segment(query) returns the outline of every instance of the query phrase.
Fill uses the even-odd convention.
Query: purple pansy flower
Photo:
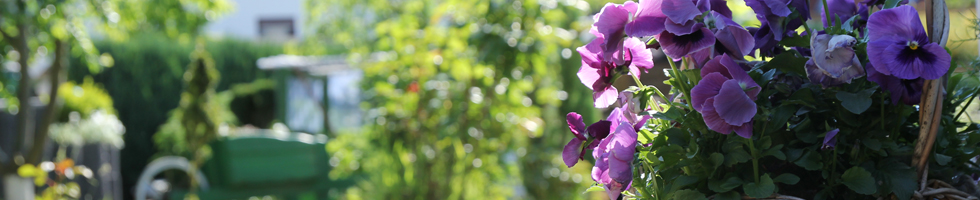
[[[822,33],[818,33],[811,37],[812,56],[805,66],[808,78],[813,82],[821,84],[824,88],[828,87],[837,86],[846,83],[850,83],[852,79],[865,75],[865,72],[852,47],[857,43],[856,39],[848,35],[830,35]],[[810,32],[816,32],[815,30]]]
[[[827,132],[823,141],[823,145],[821,147],[822,150],[833,149],[836,145],[837,141],[835,136],[839,133],[839,129],[835,129]]]
[[[705,23],[714,31],[714,35],[716,39],[715,50],[711,56],[726,54],[736,58],[742,58],[745,56],[750,54],[755,48],[755,41],[753,35],[747,30],[730,18],[721,13],[715,11],[711,11],[711,15],[705,18]]]
[[[622,64],[626,61],[618,57],[614,57],[613,54],[622,50],[625,36],[640,37],[652,36],[665,30],[664,23],[666,17],[661,11],[661,1],[657,0],[644,0],[637,4],[632,1],[628,1],[622,4],[607,3],[599,13],[594,16],[596,32],[597,36],[605,38],[602,42],[603,56],[608,59],[615,59],[617,64]]]
[[[596,161],[592,171],[592,179],[598,183],[603,184],[610,199],[617,199],[621,193],[628,188],[633,178],[632,173],[632,162],[636,151],[637,137],[637,133],[630,124],[623,122],[617,126],[612,134],[598,145],[592,153]]]
[[[910,79],[923,78],[929,80],[942,77],[949,69],[951,58],[944,48],[938,44],[930,42],[922,25],[917,11],[911,6],[904,5],[895,8],[878,11],[871,15],[868,24],[869,42],[867,48],[867,52],[876,52],[868,54],[870,62],[879,73],[890,75],[903,79]]]
[[[664,53],[674,59],[678,60],[686,56],[699,53],[699,57],[709,57],[711,52],[701,52],[715,44],[716,37],[713,31],[697,18],[704,13],[710,11],[714,14],[731,19],[731,10],[727,6],[724,1],[714,0],[699,0],[695,1],[687,0],[664,0],[662,6],[663,12],[667,17],[665,24],[665,31],[658,36],[657,40],[663,48]]]
[[[756,99],[761,89],[735,61],[727,55],[722,55],[709,60],[701,70],[702,80],[691,91],[692,107],[701,113],[706,124],[710,129],[724,134],[728,134],[734,131],[740,136],[747,138],[752,137],[752,120],[757,111]]]
[[[879,84],[882,90],[890,92],[890,97],[892,105],[897,105],[900,100],[905,104],[910,105],[919,104],[924,84],[924,79],[920,78],[909,80],[902,79],[892,76],[879,73],[873,65],[869,63],[867,68],[868,80]]]
[[[765,24],[768,24],[767,28],[769,28],[772,35],[774,40],[779,41],[790,32],[803,25],[806,19],[809,19],[809,11],[808,6],[805,0],[746,0],[745,3],[755,12],[758,19]],[[801,14],[800,17],[790,19],[788,17],[795,11]]]
[[[588,44],[576,50],[582,55],[582,66],[577,74],[581,82],[594,91],[593,97],[597,108],[604,108],[615,103],[618,95],[618,91],[612,84],[617,75],[629,72],[635,75],[639,75],[641,67],[644,71],[653,67],[652,51],[647,50],[643,42],[636,38],[627,38],[624,43],[624,50],[614,53],[613,56],[623,55],[621,56],[626,62],[619,66],[615,61],[608,59],[603,55],[601,45],[604,38],[600,36]],[[622,69],[625,67],[629,69]]]
[[[826,15],[827,11],[820,12],[825,28],[835,24],[837,20],[843,23],[852,17],[856,14],[858,10],[853,0],[827,0],[828,7],[830,8],[829,13],[832,15],[829,19]]]
[[[582,120],[582,116],[574,112],[567,114],[566,118],[569,128],[575,137],[567,144],[565,146],[562,153],[563,160],[569,168],[575,165],[580,160],[584,158],[585,153],[585,149],[591,149],[597,146],[603,139],[607,137],[610,132],[610,128],[611,122],[607,120],[602,120],[591,125],[586,128],[585,124]],[[591,139],[593,141],[586,146],[582,146]]]

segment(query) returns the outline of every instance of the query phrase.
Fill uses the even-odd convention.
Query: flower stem
[[[825,26],[827,27],[831,27],[831,25],[830,24],[834,21],[832,20],[833,16],[831,16],[828,5],[827,0],[821,0],[822,2],[823,8],[825,15],[825,21],[826,19]]]
[[[684,96],[684,98],[689,106],[692,104],[690,99],[690,95],[687,93],[688,91],[686,88],[686,79],[685,81],[683,77],[681,77],[678,69],[676,65],[670,56],[666,56],[667,60],[671,67],[671,72],[674,77],[674,78],[678,78],[679,82],[679,86],[678,86],[681,90],[681,92]]]
[[[748,143],[752,156],[752,160],[754,176],[755,183],[759,183],[759,177],[758,156],[758,151],[754,145],[753,139],[749,138],[745,138],[748,139]]]

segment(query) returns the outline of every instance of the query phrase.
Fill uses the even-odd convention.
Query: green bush
[[[167,119],[170,111],[179,105],[181,92],[184,88],[183,75],[190,62],[190,54],[194,48],[194,43],[177,41],[158,35],[145,35],[131,38],[124,42],[96,41],[95,45],[99,50],[112,56],[115,65],[97,74],[91,74],[85,64],[77,59],[71,61],[69,80],[79,82],[87,76],[91,76],[95,83],[102,84],[112,98],[116,112],[126,129],[124,140],[127,145],[121,156],[121,170],[126,188],[134,184],[140,173],[157,150],[151,137]],[[224,91],[239,83],[247,83],[258,79],[271,77],[272,73],[257,69],[256,62],[257,58],[281,54],[282,47],[235,40],[217,40],[205,42],[206,50],[211,53],[216,68],[222,78],[215,91]]]

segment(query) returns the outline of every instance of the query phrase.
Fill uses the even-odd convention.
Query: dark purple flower
[[[879,84],[879,85],[883,91],[889,91],[892,105],[897,105],[900,100],[905,104],[910,105],[919,104],[924,84],[924,79],[920,78],[909,80],[902,79],[892,76],[879,73],[873,65],[869,63],[867,68],[868,80]]]
[[[821,148],[822,150],[833,149],[836,145],[837,141],[835,136],[839,133],[839,129],[835,129],[826,133],[825,137],[823,141],[823,144]]]
[[[604,57],[616,60],[616,64],[623,64],[625,60],[613,56],[614,53],[622,50],[625,36],[640,37],[652,36],[665,30],[664,23],[667,17],[661,11],[661,1],[655,0],[645,0],[637,4],[632,1],[628,1],[623,4],[619,4],[607,3],[599,13],[594,17],[597,36],[605,38],[602,44],[603,53]]]
[[[862,2],[862,3],[868,6],[879,5],[883,5],[886,0],[866,0]],[[899,5],[905,5],[909,3],[909,0],[902,0],[902,1],[897,4]]]
[[[603,184],[610,199],[617,199],[622,192],[628,188],[633,178],[632,171],[632,162],[636,151],[637,135],[632,126],[626,122],[622,122],[617,126],[612,134],[598,145],[592,153],[596,161],[592,171],[592,179],[598,183]]]
[[[853,0],[827,0],[828,7],[830,8],[829,13],[832,15],[828,23],[828,18],[826,15],[827,11],[820,11],[821,15],[825,28],[835,24],[837,20],[843,23],[855,15],[858,11],[856,5]]]
[[[942,46],[930,42],[922,25],[917,11],[911,6],[904,5],[895,8],[878,11],[871,15],[868,24],[869,42],[867,48],[869,60],[879,73],[890,75],[903,79],[910,79],[923,78],[928,80],[940,78],[947,72],[950,66],[951,58]]]
[[[721,13],[715,11],[711,11],[711,15],[705,18],[705,23],[714,33],[716,40],[714,47],[715,50],[711,56],[727,54],[740,59],[749,54],[755,50],[755,41],[752,34],[730,18]]]
[[[662,46],[663,52],[675,60],[712,46],[715,42],[716,38],[712,32],[701,24],[697,23],[693,32],[683,35],[677,35],[668,31],[666,31],[660,34],[657,40]]]
[[[806,0],[745,0],[746,5],[752,8],[760,22],[767,24],[775,41],[781,41],[784,36],[786,36],[802,25],[809,16],[809,9]],[[789,18],[794,10],[801,15],[799,17]]]
[[[701,70],[702,80],[691,91],[692,107],[701,113],[706,124],[710,129],[723,134],[729,134],[734,131],[740,136],[747,138],[752,137],[752,119],[757,111],[756,99],[761,89],[748,75],[729,55],[722,55],[709,60]]]
[[[821,84],[824,88],[828,87],[837,86],[846,83],[850,83],[852,79],[864,76],[865,72],[852,47],[857,43],[856,39],[848,35],[831,35],[819,33],[811,37],[812,56],[805,66],[808,78],[813,82]]]
[[[580,160],[584,158],[585,153],[585,149],[591,149],[597,146],[603,139],[607,137],[610,132],[610,128],[611,122],[607,120],[602,120],[586,127],[582,120],[582,116],[574,112],[567,114],[566,118],[569,128],[575,137],[567,144],[565,146],[562,153],[563,160],[568,167],[572,167]],[[586,146],[582,146],[591,139],[593,141]]]
[[[615,103],[618,95],[618,90],[612,85],[614,78],[621,74],[628,72],[634,75],[639,75],[641,68],[645,70],[652,68],[653,64],[652,52],[648,50],[643,42],[636,38],[630,37],[624,41],[624,49],[611,54],[616,57],[621,57],[626,62],[622,64],[617,64],[613,59],[608,59],[603,55],[601,45],[604,38],[600,36],[588,44],[576,50],[582,55],[582,66],[577,74],[581,82],[594,91],[593,97],[597,108],[604,108]]]

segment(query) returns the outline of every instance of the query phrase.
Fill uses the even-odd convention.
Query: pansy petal
[[[771,14],[781,17],[785,17],[789,16],[792,12],[789,8],[788,4],[789,3],[784,0],[763,0],[766,6],[770,8]]]
[[[615,103],[618,98],[618,90],[614,86],[610,85],[605,88],[601,90],[594,90],[593,98],[594,98],[596,108],[604,108],[608,107],[614,103]]]
[[[565,145],[562,154],[563,160],[566,166],[570,168],[576,164],[580,158],[582,149],[581,146],[585,142],[574,137],[569,143]]]
[[[616,127],[615,133],[611,134],[607,140],[611,140],[606,149],[612,152],[612,157],[617,159],[621,161],[632,161],[635,151],[635,147],[637,140],[637,134],[633,128],[633,126],[626,122],[622,122]]]
[[[709,129],[724,134],[729,134],[733,131],[733,127],[729,124],[724,121],[715,110],[714,106],[710,106],[714,104],[714,98],[708,98],[704,104],[709,106],[704,106],[701,112],[703,119]]]
[[[741,126],[734,126],[733,129],[736,134],[744,138],[751,138],[753,134],[752,135],[753,122],[749,122],[747,123],[746,123]]]
[[[669,21],[665,22],[665,30],[675,35],[683,35],[690,34],[697,30],[700,26],[700,24],[693,20],[692,20],[681,23],[677,23]]]
[[[905,5],[893,8],[881,10],[873,13],[869,18],[867,26],[869,40],[872,41],[878,40],[879,38],[896,36],[905,39],[911,39],[919,35],[926,35],[925,31],[921,23],[918,13],[914,7]]]
[[[737,27],[728,26],[715,32],[716,40],[721,44],[723,48],[727,50],[726,53],[730,52],[735,57],[742,57],[749,54],[754,50],[755,46],[755,40],[751,34],[747,30]]]
[[[577,75],[580,81],[586,86],[590,89],[593,89],[593,85],[598,81],[601,79],[601,75],[599,74],[599,70],[596,68],[589,66],[583,58],[583,65],[577,73]]]
[[[643,37],[652,36],[660,33],[665,30],[664,24],[668,17],[663,13],[661,8],[662,2],[661,0],[639,0],[637,13],[634,15],[634,19],[626,25],[625,30],[626,34],[633,37]]]
[[[723,120],[729,124],[735,126],[739,126],[752,120],[756,113],[756,104],[746,94],[738,82],[734,80],[730,80],[725,82],[715,98],[714,106],[716,111]],[[718,99],[722,99],[725,101],[718,101]]]
[[[717,72],[706,75],[697,85],[692,88],[691,93],[692,106],[695,110],[700,111],[702,110],[702,106],[714,106],[712,105],[704,105],[707,99],[716,96],[724,83],[730,79]]]
[[[893,36],[876,40],[869,41],[867,47],[867,52],[879,52],[877,53],[869,53],[868,57],[871,64],[877,71],[879,73],[886,75],[892,75],[892,73],[888,66],[896,65],[899,54],[905,47],[904,45],[900,45],[901,41],[893,39]]]
[[[937,79],[945,75],[949,69],[951,61],[951,57],[943,47],[934,43],[930,43],[920,47],[922,52],[920,52],[919,61],[920,59],[922,64],[916,71],[921,75],[920,77],[928,80]]]
[[[697,16],[701,14],[701,12],[696,6],[693,1],[689,0],[663,0],[662,7],[663,13],[672,21],[676,23],[683,23],[687,21],[692,20]]]
[[[836,146],[836,136],[839,132],[839,129],[835,129],[826,133],[825,137],[823,141],[823,145],[822,149],[832,148]]]
[[[622,42],[624,38],[624,29],[632,14],[622,5],[610,3],[607,3],[597,15],[594,25],[600,34],[601,33],[605,39],[602,44],[603,54],[604,58],[613,58],[612,54],[622,48]]]
[[[588,134],[593,138],[595,138],[595,140],[602,140],[607,137],[612,131],[611,127],[612,123],[611,121],[607,120],[601,120],[597,122],[590,125],[587,129]]]
[[[624,46],[631,54],[631,58],[630,71],[635,75],[639,75],[639,69],[642,69],[644,71],[654,68],[653,56],[652,52],[646,48],[646,44],[637,38],[632,37],[625,40]]]
[[[587,65],[596,68],[600,66],[602,61],[601,52],[602,52],[601,45],[604,42],[602,38],[596,38],[589,43],[583,46],[577,48],[578,53],[581,55],[582,59],[583,65]]]
[[[661,33],[658,41],[661,43],[664,53],[673,58],[680,58],[697,51],[710,47],[715,43],[715,38],[712,32],[706,28],[702,27],[700,29],[690,34],[680,36],[667,32]]]
[[[578,138],[583,140],[587,138],[584,137],[586,127],[580,114],[573,112],[571,112],[566,115],[566,121],[570,129],[574,135]]]

